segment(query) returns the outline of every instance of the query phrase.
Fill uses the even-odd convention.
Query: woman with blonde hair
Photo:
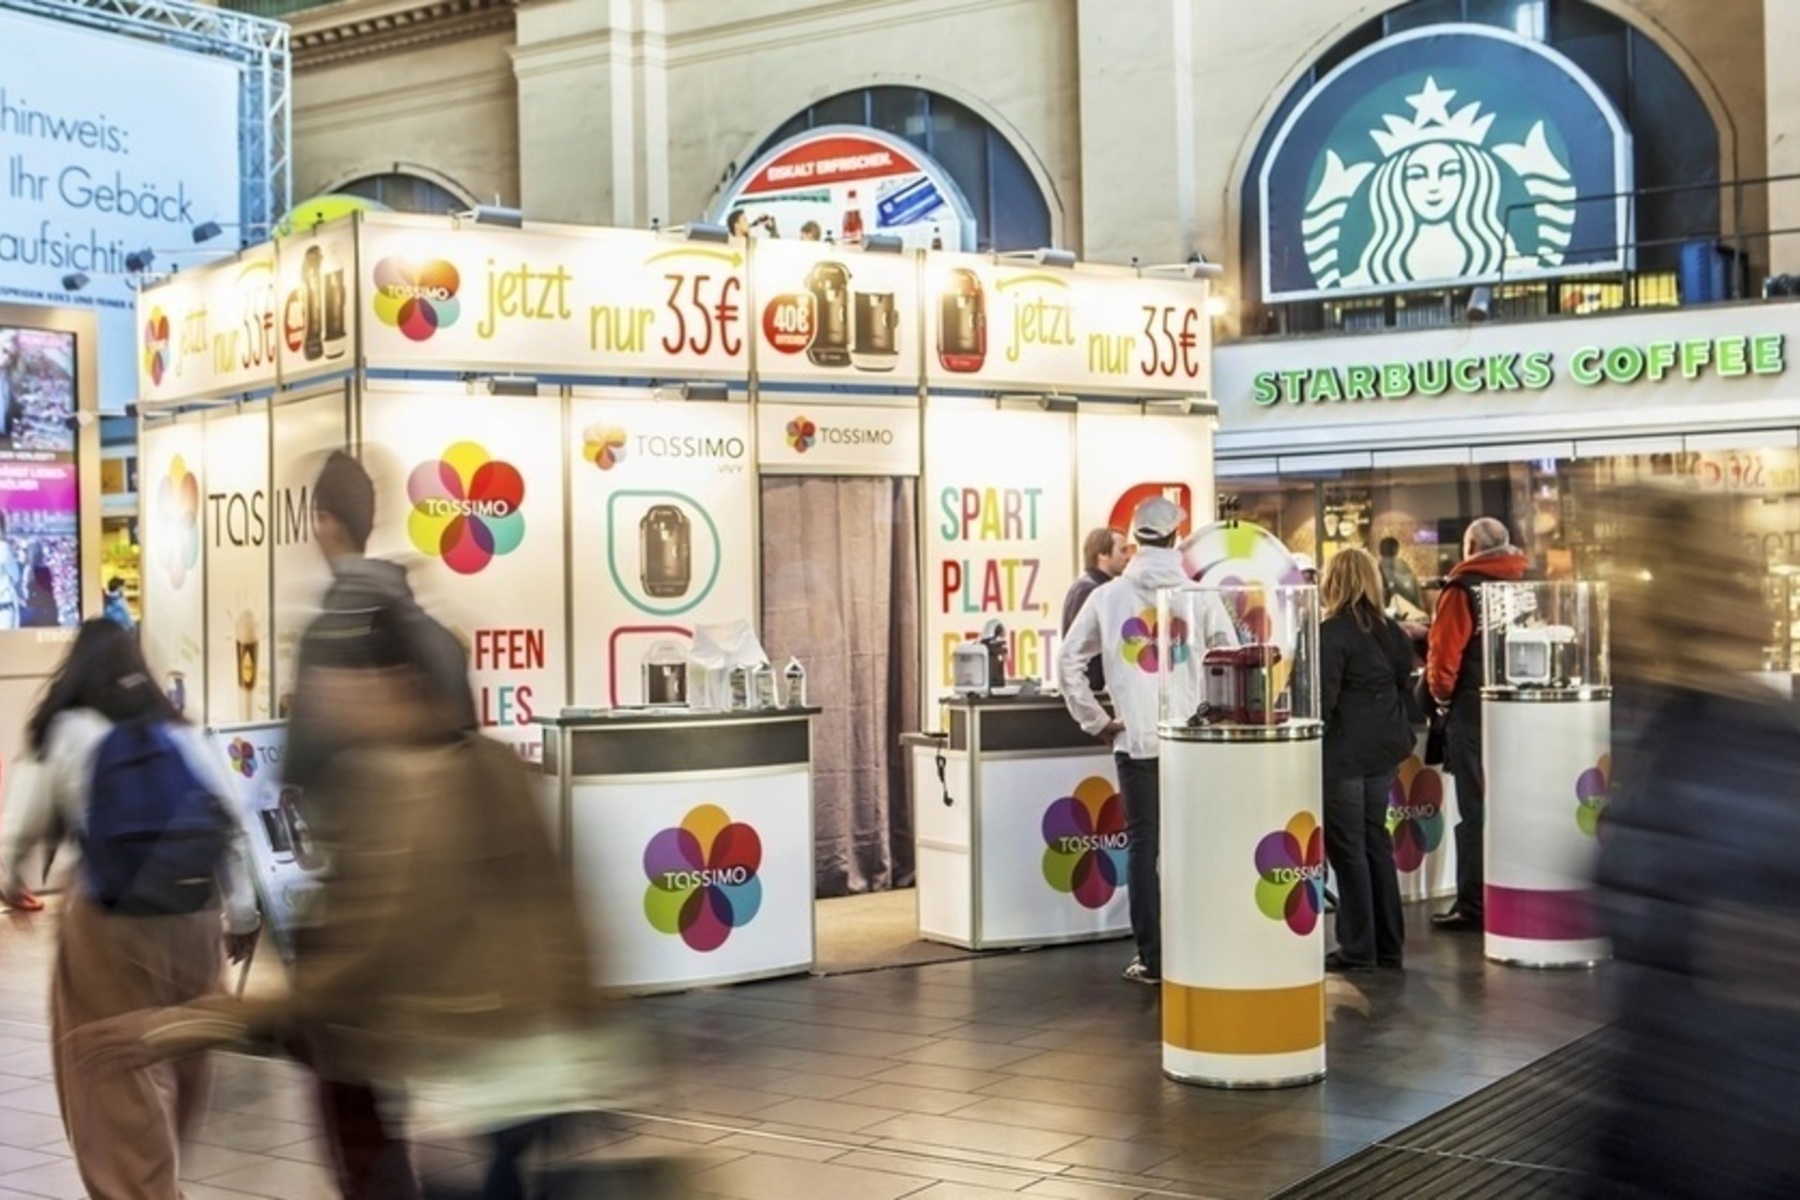
[[[1600,919],[1615,951],[1610,1076],[1596,1141],[1592,1195],[1615,1197],[1793,1196],[1800,1193],[1800,1108],[1753,1100],[1789,1091],[1800,1072],[1800,1007],[1795,1004],[1794,973],[1800,952],[1800,726],[1793,703],[1756,678],[1772,622],[1761,591],[1765,566],[1740,528],[1742,498],[1667,483],[1615,491],[1604,521],[1614,529],[1610,600],[1615,765],[1610,804],[1598,826]],[[1790,618],[1782,611],[1774,635],[1785,640]]]
[[[1414,735],[1401,698],[1415,667],[1408,637],[1382,610],[1382,583],[1377,563],[1365,549],[1348,548],[1333,556],[1325,570],[1320,592],[1325,616],[1320,628],[1320,712],[1325,724],[1323,813],[1326,850],[1338,884],[1337,934],[1339,949],[1326,956],[1327,970],[1341,971],[1402,966],[1404,927],[1392,842],[1386,826],[1389,795],[1399,764],[1411,753]]]

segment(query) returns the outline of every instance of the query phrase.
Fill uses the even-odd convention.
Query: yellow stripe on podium
[[[1227,989],[1187,986],[1165,979],[1162,984],[1163,1040],[1168,1045],[1199,1053],[1236,1054],[1277,1054],[1311,1050],[1323,1044],[1325,1031],[1325,981],[1288,988],[1268,989]]]

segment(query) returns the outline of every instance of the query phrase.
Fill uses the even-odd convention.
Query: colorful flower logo
[[[1594,767],[1584,770],[1578,778],[1575,789],[1577,802],[1576,822],[1584,836],[1597,837],[1610,797],[1610,754],[1603,754]]]
[[[625,458],[627,435],[623,427],[595,425],[587,428],[583,435],[583,458],[603,471],[611,470]]]
[[[257,768],[255,749],[252,744],[240,738],[234,738],[228,746],[228,756],[232,769],[247,779],[254,778]]]
[[[1255,864],[1259,877],[1256,887],[1256,905],[1270,920],[1285,920],[1291,931],[1298,935],[1309,935],[1316,927],[1324,907],[1324,887],[1325,873],[1322,829],[1310,813],[1302,812],[1295,815],[1284,828],[1265,836],[1258,845],[1255,854]]]
[[[1396,867],[1403,872],[1414,872],[1422,865],[1427,855],[1437,850],[1442,843],[1444,832],[1442,776],[1435,770],[1426,767],[1417,756],[1411,756],[1401,765],[1390,791],[1386,824],[1393,842]]]
[[[1084,908],[1099,909],[1109,902],[1117,889],[1126,886],[1128,837],[1126,833],[1123,802],[1113,784],[1103,777],[1090,776],[1075,787],[1072,794],[1055,800],[1045,811],[1041,827],[1046,846],[1042,868],[1046,880],[1056,892],[1072,895]]]
[[[170,322],[161,307],[152,307],[143,332],[143,370],[150,378],[153,385],[160,385],[167,371],[170,336]]]
[[[375,265],[373,309],[378,320],[396,329],[409,340],[420,342],[428,341],[439,329],[453,326],[460,315],[460,303],[456,298],[461,278],[455,265],[440,259],[420,263],[390,256]]]
[[[1126,662],[1134,664],[1146,673],[1154,674],[1160,669],[1156,609],[1146,608],[1138,615],[1128,619],[1121,629],[1121,654]],[[1170,635],[1172,666],[1186,662],[1191,653],[1186,622],[1179,618],[1171,618]]]
[[[679,826],[658,832],[646,847],[642,863],[650,883],[645,894],[645,913],[652,927],[665,934],[679,935],[691,949],[707,953],[723,945],[733,929],[745,926],[757,915],[763,895],[758,875],[762,854],[759,835],[750,825],[733,821],[719,806],[705,804],[688,811]]]
[[[200,488],[196,476],[189,470],[184,458],[178,454],[171,460],[168,472],[158,483],[155,502],[155,520],[159,543],[156,557],[173,588],[180,589],[198,563],[200,544]]]
[[[817,428],[813,422],[803,416],[798,416],[786,424],[786,438],[788,445],[798,453],[806,453],[817,442]]]
[[[413,545],[423,553],[441,557],[447,567],[459,574],[472,576],[485,568],[493,558],[511,553],[522,543],[526,527],[521,507],[526,489],[521,475],[513,465],[493,458],[481,444],[464,441],[449,446],[440,460],[430,460],[415,467],[408,480],[408,494],[412,507],[407,526]]]

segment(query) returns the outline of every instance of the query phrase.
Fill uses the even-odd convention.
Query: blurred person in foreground
[[[1523,552],[1511,544],[1507,527],[1496,518],[1480,517],[1467,526],[1462,543],[1463,559],[1451,570],[1440,593],[1429,634],[1425,680],[1433,703],[1443,712],[1445,767],[1455,781],[1458,817],[1454,832],[1456,863],[1456,898],[1451,908],[1430,918],[1434,928],[1456,931],[1482,931],[1485,902],[1484,828],[1485,824],[1485,790],[1481,694],[1486,669],[1482,585],[1491,582],[1515,582],[1524,579],[1529,564]]]
[[[43,908],[22,877],[23,864],[34,849],[54,855],[67,840],[79,844],[132,817],[108,817],[101,808],[163,796],[178,803],[177,789],[157,786],[175,777],[185,795],[198,795],[216,837],[210,878],[181,873],[187,897],[149,907],[106,892],[104,867],[117,844],[88,845],[96,856],[72,867],[60,923],[50,997],[52,1060],[59,1111],[83,1186],[94,1200],[177,1200],[180,1142],[205,1113],[211,1080],[209,1063],[200,1056],[138,1074],[117,1064],[81,1061],[75,1050],[85,1029],[135,1010],[190,1002],[220,990],[223,945],[235,962],[248,955],[259,923],[242,841],[218,800],[230,793],[222,765],[201,732],[186,724],[151,679],[134,635],[108,619],[86,620],[26,726],[31,759],[15,765],[0,829],[0,891],[8,905],[26,912]],[[162,733],[161,753],[177,762],[173,777],[146,766],[139,741],[153,727]],[[131,773],[152,795],[124,796]],[[111,736],[123,726],[124,743]]]
[[[298,1040],[322,1080],[363,1088],[381,1104],[384,1158],[346,1163],[343,1151],[368,1152],[368,1144],[338,1145],[340,1174],[359,1164],[365,1173],[345,1179],[346,1194],[382,1197],[423,1195],[413,1177],[400,1134],[484,1135],[492,1153],[479,1192],[483,1200],[518,1200],[528,1194],[522,1160],[565,1116],[617,1102],[620,1066],[610,1052],[585,923],[570,874],[560,862],[524,768],[511,749],[463,729],[461,705],[437,691],[413,651],[404,604],[330,614],[332,635],[317,641],[308,660],[310,698],[337,700],[309,715],[336,748],[313,779],[307,816],[331,865],[321,878],[316,922],[305,930],[286,997],[219,1001],[141,1015],[89,1040],[85,1053],[142,1062],[259,1036]]]
[[[1800,725],[1793,704],[1756,680],[1768,621],[1760,590],[1761,564],[1751,560],[1730,520],[1730,499],[1673,487],[1640,487],[1615,494],[1618,507],[1611,611],[1615,719],[1613,799],[1599,826],[1598,890],[1603,928],[1613,941],[1616,1039],[1589,1194],[1606,1197],[1789,1197],[1800,1195],[1800,1110],[1786,1100],[1800,1074],[1800,784]]]
[[[351,749],[445,743],[478,724],[463,651],[451,633],[427,615],[415,601],[403,567],[365,555],[375,520],[375,485],[362,463],[341,450],[326,456],[312,488],[313,541],[330,567],[332,580],[298,650],[295,687],[282,765],[282,783],[301,788],[307,824],[322,841],[343,841],[356,806],[386,801],[380,793],[364,793],[337,760]],[[340,1188],[345,1197],[413,1197],[418,1194],[406,1146],[353,1055],[333,1054],[327,1040],[302,1010],[286,1023],[287,1048],[316,1072],[318,1109]],[[328,932],[305,926],[295,931],[295,958],[304,961],[330,944]],[[405,688],[394,691],[397,666],[409,667]]]
[[[1325,957],[1328,972],[1403,967],[1404,923],[1392,839],[1387,828],[1388,798],[1398,767],[1411,753],[1414,737],[1403,699],[1413,671],[1413,653],[1405,633],[1381,610],[1382,584],[1374,558],[1359,547],[1340,550],[1327,565],[1321,592],[1325,615],[1319,630],[1320,715],[1325,722],[1323,820],[1326,851],[1337,879],[1336,930],[1339,948]]]

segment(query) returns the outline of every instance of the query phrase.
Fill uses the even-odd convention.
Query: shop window
[[[1633,132],[1635,273],[1622,281],[1618,270],[1594,286],[1553,281],[1518,291],[1508,286],[1499,314],[1508,317],[1681,302],[1675,278],[1686,244],[1718,242],[1726,197],[1719,190],[1719,134],[1705,103],[1676,63],[1658,46],[1619,17],[1585,0],[1413,0],[1357,27],[1324,52],[1284,98],[1265,129],[1244,184],[1240,208],[1246,297],[1264,293],[1260,176],[1274,142],[1290,114],[1325,76],[1356,54],[1397,33],[1451,23],[1485,24],[1548,45],[1575,62],[1607,97]],[[1301,300],[1253,307],[1246,313],[1246,327],[1267,335],[1369,327],[1371,308],[1342,301]],[[1448,321],[1460,316],[1461,300],[1443,304],[1387,304],[1382,310],[1386,327],[1427,323],[1433,307]],[[1740,278],[1753,278],[1743,259],[1765,253],[1763,239],[1732,247]]]
[[[395,211],[439,215],[465,211],[472,206],[469,200],[436,181],[412,173],[394,172],[363,177],[340,185],[331,190],[338,193],[353,195],[376,201]]]
[[[842,93],[817,102],[782,125],[748,158],[752,163],[781,142],[821,125],[844,124],[872,127],[906,140],[943,165],[972,207],[977,225],[978,248],[983,251],[1034,249],[1053,243],[1050,208],[1030,169],[1010,140],[974,111],[952,99],[924,89],[884,86]]]

